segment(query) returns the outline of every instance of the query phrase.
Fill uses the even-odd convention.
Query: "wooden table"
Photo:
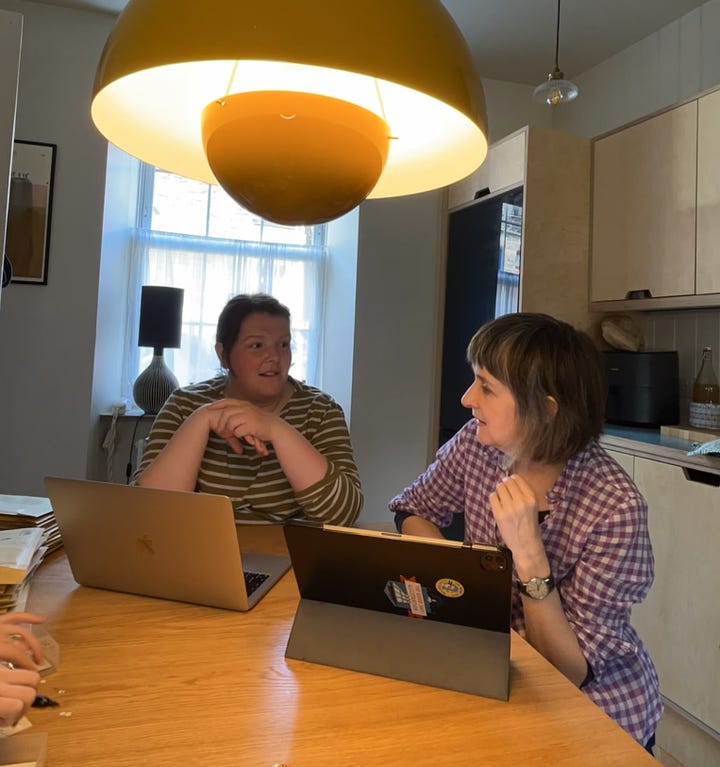
[[[48,558],[34,578],[27,607],[47,616],[46,628],[60,645],[59,671],[48,677],[41,691],[61,703],[59,708],[31,709],[32,731],[48,732],[47,767],[169,766],[250,767],[341,765],[489,765],[625,767],[657,764],[649,755],[517,635],[512,639],[511,701],[503,702],[284,658],[283,654],[299,595],[291,572],[251,611],[246,614],[80,587],[73,580],[62,550]],[[280,529],[256,528],[258,550],[279,551],[282,547]]]

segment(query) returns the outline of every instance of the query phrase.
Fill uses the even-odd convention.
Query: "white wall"
[[[107,145],[89,122],[89,104],[95,66],[113,20],[110,16],[64,9],[13,0],[0,0],[2,9],[22,13],[24,23],[15,138],[57,144],[47,285],[10,284],[3,292],[0,314],[0,401],[3,405],[0,426],[0,488],[6,493],[44,495],[43,476],[49,473],[85,476],[92,415],[92,392],[106,149]]]
[[[698,8],[574,79],[581,91],[577,100],[554,110],[552,128],[587,136],[595,136],[693,96],[720,83],[720,0],[710,0]]]
[[[22,33],[22,17],[17,14],[0,11],[0,273],[2,270],[5,247],[12,151],[14,132]],[[3,409],[0,405],[0,414]]]
[[[16,138],[58,144],[48,286],[12,285],[4,292],[0,324],[1,371],[0,396],[6,415],[0,429],[0,488],[7,493],[44,494],[43,475],[102,476],[103,457],[98,448],[97,414],[113,401],[112,381],[118,374],[121,349],[116,347],[124,311],[114,290],[124,277],[115,229],[127,214],[126,200],[115,200],[103,219],[107,146],[90,122],[89,106],[95,66],[114,19],[104,14],[58,8],[16,0],[0,0],[0,7],[23,13],[25,26],[19,93]],[[343,289],[333,293],[329,319],[339,331],[326,351],[335,375],[345,370],[345,381],[331,380],[328,388],[346,404],[356,453],[368,495],[367,515],[384,515],[387,499],[424,469],[430,450],[435,396],[434,348],[438,310],[436,300],[441,194],[431,193],[396,201],[377,201],[361,206],[359,218],[358,281],[356,298],[354,275],[338,268],[330,278]],[[491,82],[487,83],[490,132],[498,137],[527,123],[532,110],[528,87]],[[337,311],[341,292],[346,313]],[[357,309],[357,323],[352,322],[352,308]]]
[[[3,492],[43,494],[42,477],[48,473],[81,476],[101,470],[102,454],[98,453],[97,413],[115,400],[112,381],[118,376],[120,349],[116,349],[124,311],[114,290],[124,276],[112,230],[128,215],[126,203],[114,204],[103,219],[103,206],[107,145],[90,123],[89,106],[94,69],[114,19],[109,15],[58,8],[16,0],[0,0],[0,8],[24,13],[24,33],[16,132],[17,138],[58,144],[48,286],[11,284],[4,292],[0,323],[0,400],[3,404],[3,421],[0,425],[0,486]],[[386,500],[423,470],[432,451],[436,396],[436,341],[440,314],[439,277],[443,242],[440,192],[397,200],[366,202],[359,208],[357,285],[351,273],[335,272],[342,289],[333,293],[334,313],[344,300],[345,313],[331,315],[333,326],[343,328],[327,352],[334,375],[347,374],[330,385],[348,409],[354,446],[367,497],[363,520],[384,519]],[[712,0],[693,13],[579,78],[581,99],[556,111],[532,103],[532,87],[485,80],[491,141],[531,123],[592,135],[719,82],[720,0]],[[100,260],[103,221],[106,227],[102,266]],[[357,322],[347,319],[354,305]]]
[[[330,255],[327,267],[323,313],[325,330],[320,358],[321,370],[320,388],[332,395],[342,407],[351,428],[352,384],[356,290],[356,278],[358,251],[359,207],[338,219],[329,223],[327,244]]]
[[[107,181],[105,189],[105,206],[103,220],[96,324],[96,339],[94,356],[90,438],[87,461],[87,476],[92,479],[104,480],[108,477],[106,453],[100,450],[106,431],[106,424],[101,424],[95,415],[101,412],[109,412],[112,404],[120,401],[124,340],[128,318],[127,294],[129,270],[129,246],[130,232],[136,221],[137,197],[131,193],[138,187],[139,162],[111,145],[107,155]]]
[[[494,80],[482,79],[488,114],[489,143],[495,142],[523,127],[530,124],[548,128],[552,128],[553,110],[546,106],[533,101],[532,94],[535,86],[531,86]]]
[[[351,416],[353,445],[365,496],[365,505],[361,519],[364,524],[373,520],[390,521],[387,505],[390,498],[413,480],[426,467],[432,440],[435,405],[435,378],[438,362],[436,340],[439,311],[439,265],[444,239],[443,192],[435,192],[390,200],[368,201],[360,205],[360,225],[358,249],[357,293]]]

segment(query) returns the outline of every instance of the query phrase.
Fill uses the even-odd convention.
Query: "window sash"
[[[139,372],[149,364],[153,350],[136,346],[141,289],[143,284],[166,285],[184,288],[183,337],[181,348],[164,350],[165,360],[183,385],[210,377],[220,370],[214,351],[217,316],[228,298],[239,293],[265,292],[274,296],[291,310],[294,364],[290,372],[295,377],[318,386],[319,377],[324,280],[327,257],[325,225],[308,228],[309,245],[295,245],[272,242],[258,242],[158,231],[149,228],[152,217],[154,167],[144,166],[140,175],[137,222],[131,238],[127,321],[123,371],[122,396],[131,399],[133,383]]]

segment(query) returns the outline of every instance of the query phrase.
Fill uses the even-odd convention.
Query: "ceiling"
[[[554,66],[557,3],[553,0],[442,0],[463,32],[473,53],[481,77],[530,84],[538,84]],[[707,0],[564,0],[561,5],[559,65],[567,77],[571,79],[703,4]],[[51,5],[119,12],[127,0],[39,0]]]

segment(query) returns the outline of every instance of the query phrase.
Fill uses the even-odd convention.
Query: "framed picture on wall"
[[[53,180],[55,161],[56,145],[36,142],[15,141],[13,147],[6,239],[6,256],[12,267],[12,283],[47,284]]]

